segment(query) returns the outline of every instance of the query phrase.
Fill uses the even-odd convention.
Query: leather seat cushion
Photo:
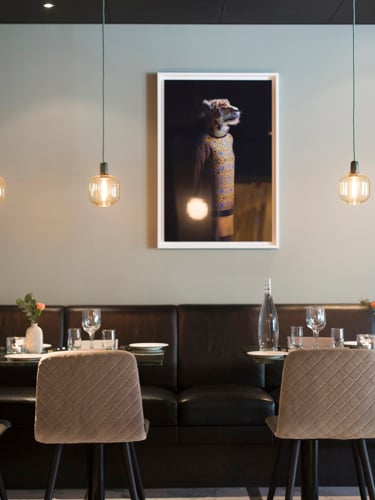
[[[225,385],[209,385],[195,386],[184,390],[179,394],[180,416],[180,424],[184,426],[212,425],[217,426],[240,426],[264,425],[266,417],[274,415],[275,405],[273,398],[263,390],[257,387],[245,385],[236,385],[229,384]]]
[[[142,385],[141,387],[141,391],[144,415],[150,422],[151,427],[156,426],[177,426],[177,415],[178,415],[176,394],[172,391],[161,387]]]
[[[35,387],[12,387],[3,386],[0,391],[0,413],[1,417],[10,421],[13,427],[28,427],[33,428],[34,424],[35,410]]]

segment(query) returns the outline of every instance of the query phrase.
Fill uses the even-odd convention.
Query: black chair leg
[[[314,484],[313,495],[315,500],[319,499],[319,474],[318,459],[319,443],[317,439],[316,439],[312,441],[313,453],[313,461],[314,459],[313,468],[313,478]]]
[[[51,465],[48,480],[47,488],[45,492],[44,500],[52,500],[55,488],[56,480],[62,452],[63,444],[57,444],[55,447]]]
[[[364,439],[359,439],[361,440],[357,440],[359,454],[361,459],[364,474],[366,481],[367,489],[370,500],[375,500],[375,489],[373,476],[369,459],[366,443]]]
[[[136,479],[135,478],[135,474],[131,452],[130,448],[129,443],[123,443],[122,447],[123,451],[123,455],[128,476],[129,484],[129,490],[130,496],[132,500],[139,500],[137,489]]]
[[[289,446],[289,440],[277,439],[276,454],[274,461],[274,466],[272,472],[269,489],[268,491],[267,500],[273,500],[277,488],[280,469],[283,463],[282,459],[284,454],[285,449]]]
[[[318,481],[318,440],[304,440],[302,448],[302,487],[301,496],[302,500],[317,500],[319,488]]]
[[[89,444],[88,471],[88,481],[87,500],[105,500],[104,470],[104,444]]]
[[[268,491],[267,500],[273,500],[277,486],[278,472],[280,462],[282,453],[282,447],[283,445],[281,440],[277,439],[276,451],[276,455],[274,461],[274,465],[270,481],[269,489]]]
[[[104,472],[104,444],[97,444],[96,446],[95,444],[95,449],[98,456],[97,457],[97,461],[98,467],[97,471],[98,479],[97,483],[98,493],[96,497],[96,499],[104,500],[105,499],[105,495]]]
[[[137,457],[136,455],[135,446],[133,442],[132,442],[130,443],[129,444],[130,448],[131,456],[134,472],[136,485],[138,494],[139,500],[145,500],[144,490],[140,471]]]
[[[300,451],[301,441],[299,440],[292,440],[292,447],[290,457],[288,477],[285,496],[285,500],[292,500],[294,494],[294,490],[297,470],[298,463]]]
[[[3,481],[1,474],[0,475],[0,496],[1,500],[8,500],[7,494]]]
[[[364,474],[357,441],[352,439],[351,444],[353,457],[356,471],[361,500],[367,500],[367,494]]]

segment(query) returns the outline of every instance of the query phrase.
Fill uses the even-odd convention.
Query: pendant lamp
[[[356,9],[355,0],[353,0],[353,14],[352,37],[352,60],[353,68],[352,72],[353,80],[353,112],[352,116],[353,128],[353,162],[352,160],[349,174],[341,178],[339,184],[339,197],[344,202],[351,205],[356,205],[364,203],[370,197],[370,182],[368,177],[359,172],[359,164],[356,158],[356,131],[355,122],[356,100],[355,47],[355,33]]]
[[[2,177],[0,177],[0,203],[4,201],[5,197],[5,183]]]
[[[105,0],[102,0],[102,161],[100,164],[100,171],[98,175],[92,177],[89,182],[89,200],[98,207],[109,207],[115,204],[119,200],[120,194],[120,185],[118,179],[108,173],[108,165],[104,159],[105,137],[105,112],[105,94],[104,90],[105,76],[105,39],[104,35],[105,21]]]

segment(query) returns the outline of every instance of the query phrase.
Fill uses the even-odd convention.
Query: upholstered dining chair
[[[2,477],[0,472],[0,496],[1,500],[7,500],[7,494]],[[10,422],[6,420],[0,420],[0,436],[11,426]]]
[[[279,440],[279,447],[275,462],[268,494],[268,500],[274,497],[279,469],[282,463],[280,450],[282,442],[291,444],[289,467],[285,499],[292,499],[293,495],[300,452],[302,447],[301,473],[302,496],[309,499],[318,497],[318,439],[350,440],[362,499],[366,498],[366,487],[371,500],[375,498],[374,482],[365,439],[375,438],[375,351],[347,349],[317,349],[292,351],[287,357],[284,363],[281,386],[279,410],[278,416],[268,417],[266,422],[273,433]]]
[[[146,440],[149,422],[144,420],[137,364],[134,355],[125,351],[88,350],[80,351],[56,352],[43,356],[39,363],[37,375],[35,420],[34,432],[36,441],[43,443],[56,445],[45,495],[45,500],[51,500],[54,492],[61,455],[64,444],[89,443],[90,457],[87,499],[105,499],[103,446],[107,443],[122,443],[123,453],[129,480],[130,497],[134,500],[144,500],[144,492],[134,446],[134,442]]]

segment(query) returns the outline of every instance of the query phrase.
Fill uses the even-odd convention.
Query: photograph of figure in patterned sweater
[[[158,73],[158,248],[265,248],[278,247],[278,105],[277,74],[243,74]]]
[[[202,178],[202,171],[207,170],[211,172],[212,180],[213,232],[212,239],[218,241],[230,241],[234,233],[235,162],[235,157],[233,149],[233,137],[229,132],[230,127],[238,124],[240,120],[240,110],[236,107],[231,105],[228,99],[213,99],[211,100],[204,100],[202,104],[207,123],[206,132],[202,135],[198,145],[194,173],[194,191],[199,193],[199,185]]]

